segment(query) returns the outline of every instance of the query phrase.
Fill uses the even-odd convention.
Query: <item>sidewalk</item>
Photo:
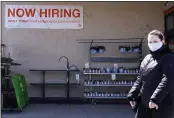
[[[5,118],[45,118],[134,118],[134,114],[131,109],[130,106],[126,105],[115,104],[113,105],[105,105],[107,104],[101,105],[102,104],[94,105],[86,104],[84,105],[80,104],[77,105],[73,104],[69,106],[69,105],[62,104],[64,105],[54,104],[31,104],[24,109],[23,112],[19,113],[2,113],[2,117]]]

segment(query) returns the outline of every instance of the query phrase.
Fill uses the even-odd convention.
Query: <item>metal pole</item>
[[[42,81],[42,97],[45,98],[45,71],[42,71],[43,78]]]

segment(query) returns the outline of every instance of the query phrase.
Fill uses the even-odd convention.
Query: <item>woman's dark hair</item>
[[[164,33],[162,33],[158,30],[155,30],[151,31],[148,35],[148,36],[151,35],[155,35],[159,37],[159,39],[164,40],[165,42],[165,38],[163,34]]]

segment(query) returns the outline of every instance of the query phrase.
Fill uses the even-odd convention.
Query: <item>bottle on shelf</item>
[[[91,84],[89,79],[88,81],[88,85],[90,85]]]
[[[104,97],[104,93],[102,93],[102,97]]]
[[[108,80],[107,84],[110,85],[112,85],[112,83]]]
[[[85,79],[84,84],[87,85],[87,80],[86,81]]]
[[[99,91],[98,93],[98,97],[101,97],[101,93]]]
[[[89,73],[92,73],[91,67],[89,70]]]
[[[104,81],[104,85],[107,85],[107,83],[108,82]]]
[[[139,73],[138,67],[136,70],[136,73]]]

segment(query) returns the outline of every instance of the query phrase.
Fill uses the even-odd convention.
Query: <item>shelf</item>
[[[142,52],[135,52],[131,51],[133,52],[120,52],[120,54],[140,54]]]
[[[107,62],[114,63],[112,62],[117,63],[135,63],[139,62],[139,58],[127,58],[113,57],[91,57],[91,61],[94,62]]]
[[[2,91],[2,94],[15,94],[15,92],[14,91],[8,92],[10,91]]]
[[[100,86],[98,87],[103,86],[108,87],[113,86],[117,87],[121,86],[126,87],[132,87],[134,85],[128,84],[84,84],[84,86]]]
[[[86,97],[85,95],[85,98],[94,99],[127,99],[127,97]]]
[[[5,47],[7,45],[4,44],[2,44],[0,45]]]
[[[82,73],[85,75],[113,75],[111,74],[120,75],[138,75],[140,73]]]
[[[45,85],[67,85],[67,83],[45,83]],[[32,85],[43,85],[43,83],[29,83]],[[80,85],[80,83],[70,83],[70,85]]]
[[[100,41],[96,41],[92,43],[137,43],[136,44],[141,42],[116,42],[118,41],[114,42],[111,42],[107,41],[109,42],[104,41],[106,42]],[[81,41],[79,42],[77,43],[90,43],[92,42],[86,41]],[[144,43],[143,41],[142,43]]]
[[[4,78],[9,77],[11,77],[11,75],[5,75]]]
[[[51,69],[47,70],[49,69],[32,69],[28,71],[69,71],[67,70],[61,70]],[[71,71],[80,71],[78,70],[68,70]]]
[[[8,111],[20,111],[18,112],[23,111],[18,108],[2,108],[2,111],[5,111],[3,112]]]
[[[9,80],[10,79],[11,81],[11,76],[6,76],[1,78],[4,80]]]
[[[16,63],[1,63],[1,66],[12,66],[10,65],[14,66],[18,66],[22,64]]]
[[[143,38],[119,38],[117,39],[81,39],[75,40],[79,43],[91,43],[93,40],[93,43],[141,43],[139,42],[145,43],[141,40],[143,40]],[[123,41],[126,40],[134,40],[132,39],[136,39],[136,41],[130,41],[132,42],[128,41]],[[139,40],[141,41],[138,41]]]

